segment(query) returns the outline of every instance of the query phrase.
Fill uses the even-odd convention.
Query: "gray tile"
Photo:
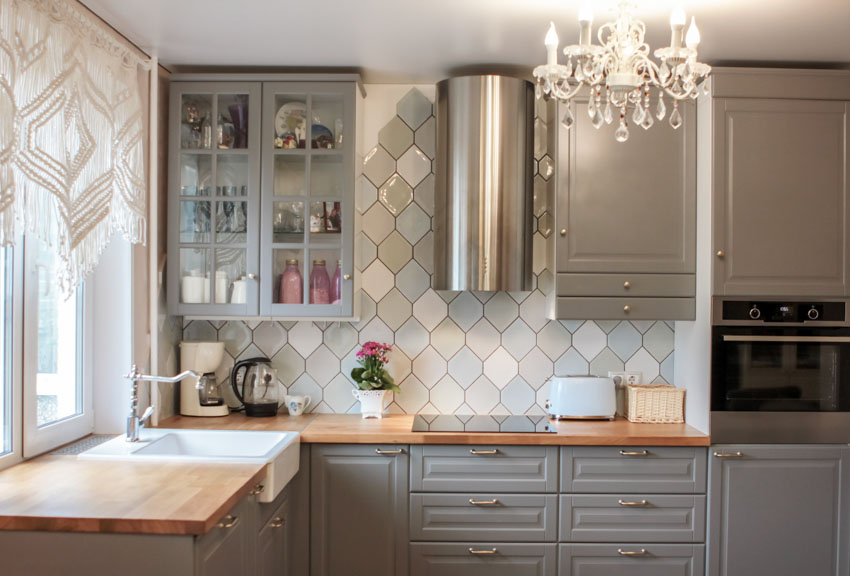
[[[434,329],[447,315],[447,306],[444,300],[432,290],[428,290],[413,304],[413,313],[416,318],[424,327],[430,331]]]
[[[644,333],[655,324],[655,321],[649,320],[651,321],[631,321],[632,325],[642,334]]]
[[[519,365],[519,374],[533,388],[538,389],[554,374],[554,366],[553,361],[546,356],[540,349],[535,347],[523,359]]]
[[[483,316],[483,304],[469,292],[461,292],[451,303],[449,307],[449,315],[462,330],[467,331]]]
[[[344,322],[334,322],[324,331],[323,336],[324,343],[338,358],[342,358],[348,354],[358,343],[358,334],[356,330],[350,323]]]
[[[538,232],[533,234],[532,241],[532,270],[535,275],[541,274],[546,267],[547,263],[547,239],[540,233]]]
[[[554,277],[553,273],[549,270],[545,270],[537,277],[538,283],[538,288],[545,297],[553,293],[554,287]]]
[[[321,345],[307,358],[306,365],[306,371],[314,380],[318,385],[324,387],[340,372],[340,361],[325,345]]]
[[[307,321],[303,321],[297,323],[289,332],[289,343],[301,356],[306,358],[322,344],[323,335],[322,331],[317,328],[314,323]]]
[[[391,214],[396,216],[402,212],[413,200],[413,190],[403,177],[395,173],[378,190],[378,199],[386,208]]]
[[[536,332],[543,328],[549,322],[546,316],[546,298],[541,291],[535,290],[523,302],[520,307],[520,316],[530,328]]]
[[[416,144],[429,158],[434,159],[435,157],[436,122],[434,117],[430,117],[416,130],[414,138]]]
[[[293,395],[300,395],[309,396],[312,401],[306,412],[309,413],[316,411],[318,403],[322,398],[322,388],[306,373],[300,376],[292,385],[288,387],[288,394]]]
[[[218,341],[218,331],[210,322],[201,320],[192,320],[183,329],[182,339],[194,341]]]
[[[503,389],[513,377],[517,375],[518,371],[518,362],[503,348],[498,348],[494,353],[490,355],[484,363],[484,373],[491,382],[499,389]]]
[[[430,403],[436,407],[440,414],[450,414],[456,411],[465,400],[464,389],[447,374],[430,390]]]
[[[674,344],[674,332],[663,322],[657,322],[643,335],[643,347],[659,362],[663,361],[673,350]]]
[[[670,384],[675,384],[674,379],[674,360],[675,354],[670,354],[662,363],[660,367],[660,373],[666,382]]]
[[[386,209],[381,203],[375,203],[363,216],[362,221],[363,233],[367,235],[374,243],[379,244],[391,233],[395,226],[395,219]]]
[[[362,271],[366,269],[377,256],[377,247],[365,234],[361,232],[360,235],[359,250],[355,250],[356,261],[355,263],[358,271]]]
[[[598,353],[607,346],[607,337],[603,330],[594,322],[588,321],[573,334],[572,345],[585,359],[589,361],[596,357]]]
[[[626,362],[625,369],[628,371],[634,371],[641,372],[642,376],[642,383],[650,382],[658,376],[660,367],[659,364],[645,348],[642,348]]]
[[[394,344],[394,333],[379,317],[375,317],[359,332],[359,342],[361,345],[370,341],[387,344]]]
[[[485,316],[496,329],[503,332],[517,317],[519,312],[519,308],[515,301],[506,292],[499,292],[485,304]]]
[[[483,372],[483,365],[481,361],[469,348],[464,346],[448,363],[448,372],[450,376],[464,388],[468,388]]]
[[[557,321],[549,321],[541,330],[537,335],[537,345],[552,361],[556,360],[562,356],[570,346],[572,341],[570,333]]]
[[[398,230],[410,243],[415,244],[427,233],[431,230],[431,217],[422,210],[417,204],[412,203],[397,217],[396,226]]]
[[[441,290],[437,290],[436,292],[448,305],[462,293],[459,291]]]
[[[360,188],[359,189],[356,196],[356,208],[358,213],[362,214],[372,206],[377,199],[377,187],[372,184],[367,178],[361,176]]]
[[[576,332],[586,321],[580,320],[563,320],[559,322],[572,334]]]
[[[619,325],[621,321],[615,320],[597,320],[596,323],[607,335]]]
[[[355,388],[348,379],[341,374],[337,374],[335,378],[323,389],[323,400],[334,413],[345,413],[354,405],[356,401],[352,393]]]
[[[356,388],[356,385],[354,381],[351,377],[352,370],[361,366],[356,356],[357,352],[360,350],[360,346],[357,346],[348,353],[345,357],[341,359],[340,366],[341,375],[345,377],[351,384],[352,388]]]
[[[554,369],[554,376],[562,376],[585,375],[589,374],[589,365],[586,359],[574,348],[570,348],[555,362]]]
[[[419,412],[430,399],[429,389],[417,379],[415,375],[409,375],[404,381],[399,384],[403,392],[395,396],[395,401],[405,413],[412,414]]]
[[[430,101],[421,91],[416,88],[412,88],[405,96],[400,99],[396,106],[397,115],[409,126],[416,131],[423,123],[427,119],[432,115],[432,105]]]
[[[229,321],[224,324],[219,331],[218,341],[225,341],[225,348],[230,355],[236,358],[251,344],[252,338],[252,333],[244,321]]]
[[[376,146],[364,157],[363,173],[375,187],[381,187],[395,170],[395,161],[391,155],[381,146]]]
[[[357,331],[362,330],[371,320],[377,314],[377,306],[374,300],[368,296],[365,292],[361,291],[359,295],[360,297],[360,312],[359,321],[352,324]]]
[[[484,360],[498,348],[500,344],[500,334],[489,322],[486,318],[482,318],[466,333],[466,341],[467,345],[480,359]]]
[[[426,387],[431,388],[447,373],[447,363],[439,353],[433,348],[429,346],[418,356],[414,360],[412,364],[413,373]]]
[[[508,293],[511,297],[517,304],[521,304],[530,296],[531,292],[530,290],[526,291],[509,291]]]
[[[393,288],[394,282],[394,277],[391,271],[379,260],[375,260],[362,274],[361,279],[361,285],[363,290],[375,301],[379,301]]]
[[[518,361],[522,360],[529,351],[535,346],[536,340],[536,335],[522,319],[516,319],[502,334],[501,341],[504,348]]]
[[[412,313],[412,305],[397,289],[393,288],[387,294],[378,304],[377,309],[378,316],[391,330],[395,331],[411,317]]]
[[[299,376],[304,372],[305,366],[305,360],[296,350],[289,345],[285,345],[276,355],[271,358],[273,368],[277,369],[277,378],[286,386],[292,385]]]
[[[411,374],[412,364],[410,360],[403,351],[394,348],[389,354],[389,361],[386,365],[386,370],[396,383],[401,382]]]
[[[396,169],[399,174],[413,187],[418,186],[427,175],[431,174],[432,170],[432,166],[431,159],[414,145],[409,149],[397,160]]]
[[[405,353],[409,358],[415,358],[430,344],[430,333],[414,318],[410,318],[395,332],[395,345]]]
[[[620,322],[616,328],[608,334],[608,347],[624,362],[627,360],[641,347],[642,339],[640,334],[632,324],[628,322]]]
[[[501,391],[501,404],[508,408],[511,414],[524,414],[535,402],[535,392],[521,377],[517,376]]]
[[[263,353],[267,357],[271,358],[280,350],[287,341],[287,333],[279,322],[269,321],[264,321],[253,331],[253,342]]]
[[[538,118],[534,122],[534,158],[539,160],[541,158],[547,153],[547,145],[548,129],[545,122]]]
[[[410,261],[404,267],[395,277],[395,282],[396,286],[409,301],[414,302],[430,287],[430,275],[415,261]]]
[[[431,346],[435,349],[447,360],[451,359],[464,345],[465,341],[465,336],[463,331],[449,318],[445,318],[431,333]]]
[[[552,230],[553,224],[553,220],[550,213],[547,211],[540,216],[538,220],[538,231],[546,240],[550,237]]]
[[[471,407],[477,414],[486,414],[496,406],[500,400],[500,391],[485,376],[481,376],[465,391],[465,403]]]
[[[536,217],[540,217],[543,213],[547,211],[547,185],[545,180],[540,176],[536,176],[533,181],[533,213]]]
[[[624,363],[610,348],[606,348],[590,363],[590,374],[597,376],[606,377],[609,371],[624,371]]]
[[[394,116],[379,132],[378,139],[380,144],[389,152],[391,156],[397,159],[413,144],[413,132],[398,116]]]
[[[539,162],[539,166],[538,171],[541,176],[547,181],[551,178],[554,173],[554,163],[551,157],[547,154],[542,157]]]
[[[389,270],[394,274],[398,273],[411,259],[413,254],[412,246],[408,243],[402,235],[396,230],[391,233],[380,245],[378,249],[378,257]]]
[[[434,270],[434,258],[433,233],[429,231],[418,241],[414,247],[414,257],[419,265],[428,273],[432,274]]]
[[[434,210],[435,178],[433,174],[429,174],[414,188],[414,200],[429,216],[433,216]]]

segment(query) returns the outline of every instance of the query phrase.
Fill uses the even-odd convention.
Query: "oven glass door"
[[[715,327],[713,339],[712,386],[712,411],[831,412],[850,411],[850,328],[789,328]]]

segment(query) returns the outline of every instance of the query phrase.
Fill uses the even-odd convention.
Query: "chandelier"
[[[673,101],[668,123],[676,130],[684,123],[678,107],[678,101],[697,98],[699,81],[710,74],[710,66],[697,61],[697,47],[700,41],[700,34],[693,18],[683,42],[686,17],[679,7],[670,16],[671,46],[657,49],[654,53],[660,64],[649,59],[650,47],[644,40],[646,28],[644,22],[633,17],[631,3],[623,1],[618,4],[616,20],[602,25],[597,32],[600,45],[594,45],[591,40],[592,12],[584,7],[579,14],[580,35],[579,44],[565,47],[562,51],[567,58],[566,64],[558,64],[558,36],[552,22],[546,35],[547,63],[536,67],[533,72],[536,82],[536,97],[554,98],[567,106],[561,123],[568,129],[576,122],[570,101],[585,87],[589,88],[587,112],[595,129],[612,122],[619,115],[619,124],[614,139],[624,143],[629,138],[629,115],[633,124],[648,130],[658,120],[663,120],[667,112],[664,95]],[[651,109],[651,88],[657,93],[655,109]]]

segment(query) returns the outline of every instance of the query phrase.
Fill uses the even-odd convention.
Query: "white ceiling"
[[[582,0],[147,0],[81,0],[87,6],[148,53],[157,54],[166,68],[183,65],[358,68],[368,83],[434,82],[462,70],[522,67],[526,71],[545,60],[544,36],[550,19],[555,21],[563,45],[577,42],[577,12]],[[850,69],[850,0],[684,0],[680,5],[696,19],[703,36],[699,58],[711,64],[748,63],[831,63]],[[653,50],[669,42],[669,13],[677,0],[635,0],[635,14],[647,23],[648,39]],[[596,26],[609,20],[614,0],[592,1]]]

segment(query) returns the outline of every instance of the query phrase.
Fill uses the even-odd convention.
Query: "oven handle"
[[[740,335],[722,335],[723,342],[778,342],[801,343],[815,342],[816,343],[850,343],[850,336],[770,336],[756,335],[752,336]]]

